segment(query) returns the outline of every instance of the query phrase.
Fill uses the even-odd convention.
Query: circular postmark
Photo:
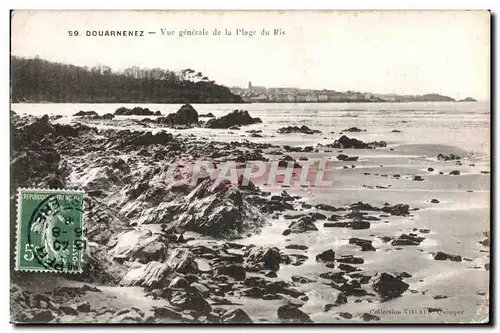
[[[34,259],[45,269],[63,272],[69,272],[82,271],[83,252],[86,246],[86,242],[84,238],[82,201],[80,196],[68,194],[52,194],[45,198],[34,210],[28,223],[27,234],[27,241],[28,245],[32,250]]]

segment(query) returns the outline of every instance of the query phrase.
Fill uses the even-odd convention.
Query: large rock
[[[239,237],[242,235],[249,235],[258,232],[262,226],[267,222],[258,209],[247,201],[245,199],[238,186],[227,181],[223,181],[218,184],[215,180],[207,179],[198,185],[172,213],[178,216],[176,223],[183,228],[204,234],[222,238],[223,237],[230,238]]]
[[[401,216],[408,215],[409,213],[409,205],[405,204],[395,204],[397,205],[389,206],[385,206],[380,209],[384,212],[389,213],[392,215]]]
[[[219,275],[224,275],[229,276],[233,278],[237,281],[241,281],[245,280],[246,276],[245,268],[240,264],[228,264],[226,265],[222,265],[218,267],[215,268],[215,273]]]
[[[385,300],[393,298],[398,297],[404,292],[408,289],[409,285],[401,280],[387,273],[383,273],[379,274],[373,275],[373,281],[372,285],[373,289],[381,295]]]
[[[114,115],[128,116],[133,115],[144,116],[161,115],[160,111],[155,112],[150,110],[147,108],[135,107],[131,109],[129,109],[125,107],[119,107],[114,113]]]
[[[459,255],[452,255],[442,252],[437,252],[434,256],[434,260],[449,260],[458,262],[462,261],[462,257]]]
[[[188,274],[192,273],[195,274],[199,273],[198,265],[197,264],[192,253],[186,249],[182,248],[176,248],[172,250],[165,262],[172,270],[182,274]]]
[[[414,234],[406,235],[408,234],[402,234],[396,239],[391,242],[391,245],[396,246],[418,245],[426,238],[420,237],[419,237]]]
[[[168,114],[162,122],[169,123],[175,125],[186,125],[197,124],[199,120],[198,112],[189,104],[184,104],[177,112],[172,114]]]
[[[134,269],[130,270],[122,279],[119,284],[123,286],[140,286],[145,287],[150,289],[163,288],[169,284],[168,277],[171,270],[167,264],[153,261],[141,267]]]
[[[301,233],[309,231],[317,231],[318,229],[313,222],[314,222],[313,218],[309,216],[304,216],[299,219],[300,220],[294,221],[289,225],[288,230],[292,233]]]
[[[98,116],[98,113],[94,111],[80,111],[73,115],[74,116]]]
[[[363,132],[363,130],[356,127],[352,127],[347,129],[346,129],[341,132]]]
[[[362,251],[374,251],[377,250],[373,247],[372,242],[373,241],[357,238],[350,238],[349,240],[349,244],[354,244],[360,246]]]
[[[440,154],[437,155],[437,160],[447,161],[450,160],[460,160],[461,158],[461,157],[452,153],[448,154],[449,155],[444,155],[440,153]]]
[[[169,300],[170,304],[175,307],[184,310],[193,310],[200,314],[208,314],[212,309],[210,305],[200,292],[194,288],[189,288],[185,291],[175,291],[170,295]]]
[[[161,144],[165,144],[170,143],[175,140],[173,138],[173,134],[162,131],[154,134],[148,131],[149,132],[134,133],[130,139],[127,143],[131,145],[135,145],[139,146],[144,145]]]
[[[295,298],[299,297],[304,296],[304,293],[300,291],[294,289],[291,284],[286,282],[282,280],[268,279],[257,276],[246,277],[243,284],[249,288],[242,290],[242,294],[248,297],[255,298],[260,298],[264,299],[266,295],[277,295],[279,294],[288,295]]]
[[[334,262],[335,260],[335,251],[330,249],[331,250],[327,250],[316,256],[316,261],[321,262]]]
[[[386,142],[382,141],[378,142],[374,142],[366,143],[361,141],[354,138],[350,138],[344,135],[339,138],[340,139],[335,140],[332,146],[333,148],[348,149],[372,149],[376,147],[385,147],[387,146]]]
[[[291,304],[287,304],[279,307],[277,311],[278,318],[286,322],[305,323],[311,323],[313,322],[308,315],[301,311],[296,305]]]
[[[357,156],[350,156],[352,157],[343,154],[339,154],[336,158],[341,161],[357,161],[359,157]]]
[[[222,323],[241,324],[249,324],[254,322],[251,319],[245,311],[241,309],[236,309],[225,312],[221,317],[220,320]]]
[[[290,126],[284,127],[277,129],[277,132],[281,134],[299,133],[306,134],[317,134],[317,133],[321,134],[321,131],[317,130],[310,129],[310,128],[304,125],[300,127],[296,126]]]
[[[111,256],[116,260],[121,262],[127,260],[137,260],[140,262],[145,263],[156,260],[161,262],[166,256],[166,247],[160,235],[154,235],[149,229],[140,229],[136,230],[132,230],[124,233],[119,236],[115,245],[110,252]]]
[[[233,126],[238,126],[249,125],[262,122],[260,118],[253,118],[249,115],[248,111],[238,110],[234,110],[234,111],[224,116],[215,119],[211,119],[206,123],[205,127],[209,128],[218,129],[227,129]]]
[[[275,247],[271,248],[253,247],[248,249],[245,254],[246,258],[245,267],[247,271],[257,272],[263,270],[268,270],[275,271],[279,270],[281,257],[280,254],[279,249]]]
[[[203,114],[199,114],[198,116],[199,118],[204,117],[209,118],[213,118],[216,116],[213,113],[209,112],[210,113]]]

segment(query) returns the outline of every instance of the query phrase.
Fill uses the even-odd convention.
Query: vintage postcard
[[[11,15],[10,196],[11,218],[10,318],[12,323],[110,323],[283,324],[489,323],[490,317],[490,193],[491,189],[490,110],[490,11],[431,11],[46,11],[12,10]]]

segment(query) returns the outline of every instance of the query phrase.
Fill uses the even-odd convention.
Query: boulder
[[[189,104],[184,104],[176,113],[168,114],[162,122],[169,123],[175,125],[186,125],[197,124],[199,120],[199,116],[197,111]]]
[[[153,261],[147,264],[129,271],[125,275],[121,280],[119,284],[123,286],[140,286],[151,289],[162,288],[168,285],[168,276],[171,271],[171,269],[167,264],[159,262]]]
[[[200,118],[204,117],[209,118],[213,118],[216,116],[214,115],[210,112],[209,113],[203,114],[199,114],[198,117]]]
[[[132,136],[127,144],[139,146],[143,145],[162,144],[166,144],[174,142],[173,134],[163,131],[153,134],[149,131],[144,133],[140,133]]]
[[[125,232],[118,236],[116,244],[110,252],[114,260],[120,261],[121,262],[127,260],[137,260],[142,263],[146,263],[153,260],[162,261],[166,256],[166,247],[159,235],[154,235],[149,229],[138,229]]]
[[[175,209],[169,212],[169,216],[177,216],[175,223],[185,229],[220,238],[234,238],[252,234],[259,231],[266,221],[259,209],[246,200],[243,193],[236,184],[226,181],[217,182],[216,180],[206,179],[193,189]],[[245,191],[251,190],[248,186]]]
[[[319,229],[313,224],[314,220],[309,216],[306,216],[302,217],[298,220],[294,221],[289,225],[288,230],[292,233],[301,233],[309,231],[316,231]]]
[[[129,109],[125,107],[121,107],[116,110],[115,109],[114,115],[127,116],[135,115],[142,116],[148,116],[159,115],[153,111],[152,111],[147,108],[135,107],[131,109]]]
[[[462,261],[462,257],[459,255],[451,255],[440,251],[435,254],[434,255],[434,260],[447,260],[459,262]]]
[[[357,161],[359,157],[358,156],[354,156],[350,157],[346,155],[342,154],[339,154],[336,158],[341,161]]]
[[[155,318],[167,318],[176,320],[180,320],[182,316],[182,314],[174,309],[170,307],[166,306],[158,307],[154,306],[152,309]]]
[[[93,111],[80,111],[76,113],[72,116],[99,116],[97,112]]]
[[[200,314],[207,314],[212,311],[212,307],[198,290],[194,288],[190,288],[185,291],[173,291],[168,300],[172,306],[184,310],[193,310]]]
[[[198,266],[195,260],[193,254],[189,250],[182,248],[176,248],[172,250],[165,262],[172,270],[182,274],[191,274],[189,273],[197,274],[199,271]]]
[[[280,306],[277,311],[278,318],[284,321],[284,322],[305,323],[311,323],[313,322],[308,315],[301,311],[296,305],[290,304],[286,304],[281,306]]]
[[[380,274],[378,273],[373,276],[373,281],[372,286],[374,290],[382,296],[385,300],[394,298],[399,296],[408,289],[409,285],[401,280],[388,273],[382,273]]]
[[[339,138],[340,139],[335,140],[333,144],[332,145],[333,148],[348,149],[373,149],[376,147],[386,147],[387,143],[383,141],[366,143],[363,142],[354,138],[350,138],[344,135]]]
[[[364,313],[359,317],[364,321],[379,321],[380,319],[380,317],[373,315],[369,313]]]
[[[302,165],[295,160],[295,159],[288,155],[284,155],[279,159],[278,163],[278,167],[283,167],[288,168],[289,165],[293,167],[291,168],[302,168]]]
[[[357,238],[350,238],[349,240],[349,244],[354,244],[360,246],[362,251],[374,251],[377,250],[373,247],[372,242],[373,241]]]
[[[437,160],[445,161],[452,160],[460,160],[461,158],[461,157],[452,153],[448,154],[449,155],[444,155],[440,153],[440,154],[437,155]]]
[[[458,170],[453,170],[449,172],[449,175],[460,175],[460,171]]]
[[[245,311],[241,309],[236,309],[225,312],[220,318],[220,322],[224,323],[245,324],[249,324],[254,322],[251,319]]]
[[[319,277],[326,279],[331,280],[336,283],[340,284],[344,283],[348,281],[344,276],[344,272],[327,272],[325,273],[320,273]]]
[[[189,283],[184,277],[180,276],[175,276],[170,282],[168,286],[169,288],[178,289],[186,289],[189,285]]]
[[[321,134],[321,131],[317,130],[310,129],[310,128],[304,125],[300,127],[296,126],[290,126],[284,127],[277,129],[277,132],[281,134],[299,133],[306,134]]]
[[[335,254],[334,250],[330,250],[327,250],[316,256],[316,261],[321,262],[331,262],[335,261]]]
[[[114,115],[110,113],[107,113],[102,116],[100,118],[105,120],[109,120],[114,119]]]
[[[215,273],[219,275],[223,275],[232,277],[233,278],[237,281],[241,281],[245,280],[246,276],[245,268],[240,264],[228,264],[226,265],[222,265],[218,267],[215,268]]]
[[[363,132],[363,130],[356,127],[352,127],[347,129],[346,129],[341,132]]]
[[[285,246],[285,249],[300,250],[307,250],[308,248],[308,246],[304,245],[294,244],[290,244]]]
[[[349,273],[357,271],[358,269],[353,266],[346,264],[342,263],[340,264],[339,264],[338,268],[341,270]]]
[[[238,110],[234,110],[234,111],[224,116],[215,119],[211,119],[206,123],[205,127],[215,129],[227,129],[233,126],[240,126],[249,125],[257,123],[262,123],[261,118],[253,118],[249,115],[248,111]]]
[[[416,236],[412,236],[415,234],[408,235],[406,234],[402,234],[396,239],[391,242],[391,245],[396,246],[416,245],[418,245],[426,238]]]
[[[245,252],[246,261],[245,263],[245,267],[247,271],[257,272],[261,270],[268,270],[275,271],[279,270],[281,257],[280,254],[279,249],[275,247],[271,248],[257,247],[253,247]]]
[[[340,263],[351,264],[363,264],[364,262],[363,258],[359,257],[356,257],[352,255],[342,255],[341,257],[336,259],[336,261]]]
[[[405,204],[395,204],[397,205],[389,206],[385,206],[380,209],[384,212],[392,214],[390,215],[400,216],[404,216],[409,214],[409,205]]]
[[[302,283],[300,284],[315,282],[315,280],[311,279],[301,276],[297,275],[293,275],[291,278],[292,281],[296,283]]]

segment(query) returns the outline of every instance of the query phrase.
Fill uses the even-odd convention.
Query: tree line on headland
[[[11,102],[95,103],[240,103],[244,102],[241,97],[232,93],[227,87],[218,84],[202,73],[189,68],[178,72],[156,68],[151,69],[134,66],[121,71],[114,71],[108,66],[83,67],[47,61],[39,58],[26,58],[11,56]]]

